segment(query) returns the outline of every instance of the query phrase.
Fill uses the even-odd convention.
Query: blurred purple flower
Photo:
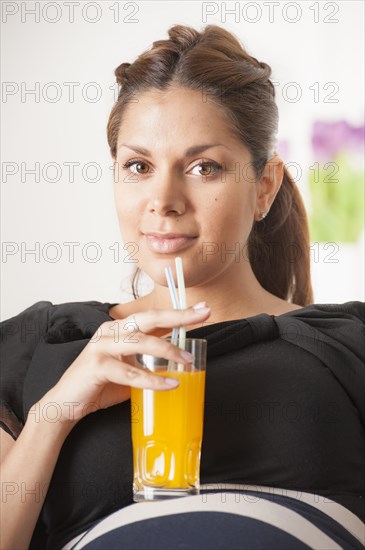
[[[312,145],[314,152],[316,158],[323,160],[333,160],[339,152],[346,150],[357,152],[363,151],[364,147],[364,126],[354,127],[349,124],[344,120],[336,122],[325,122],[317,121],[313,124],[312,135]]]
[[[290,151],[289,141],[282,139],[277,142],[276,148],[276,152],[284,161],[288,160]]]

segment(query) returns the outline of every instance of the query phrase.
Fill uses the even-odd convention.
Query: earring
[[[261,211],[259,212],[260,216],[261,221],[262,220],[267,216],[267,212],[263,211]]]

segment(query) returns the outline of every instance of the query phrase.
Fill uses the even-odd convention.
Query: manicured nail
[[[177,379],[168,377],[164,377],[165,383],[168,385],[172,387],[174,387],[178,386],[180,382]]]
[[[185,350],[180,350],[180,354],[182,358],[191,362],[193,362],[193,355],[189,352]]]
[[[206,307],[206,303],[205,300],[194,305],[192,308],[194,311],[198,311],[202,309],[210,309]]]

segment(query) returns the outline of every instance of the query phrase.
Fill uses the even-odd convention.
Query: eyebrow
[[[202,152],[210,148],[221,146],[230,149],[226,145],[222,144],[201,144],[203,145],[198,145],[190,147],[185,151],[184,156],[191,156]],[[146,149],[135,145],[129,145],[125,143],[120,144],[142,155],[151,156],[151,152]]]

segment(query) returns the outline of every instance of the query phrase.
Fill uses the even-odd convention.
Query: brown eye
[[[207,163],[202,163],[200,166],[202,167],[198,170],[200,170],[200,174],[203,176],[208,176],[210,175],[212,171],[212,166]]]
[[[147,164],[141,161],[131,160],[132,161],[128,161],[124,164],[121,165],[124,169],[128,169],[128,168],[132,167],[135,168],[130,170],[134,174],[143,174],[141,175],[147,174],[149,169]]]
[[[145,163],[141,162],[133,163],[133,166],[135,166],[136,170],[135,172],[132,169],[132,172],[137,173],[142,174],[146,174],[148,171],[148,167]]]
[[[208,162],[201,162],[193,167],[192,171],[193,175],[199,175],[205,177],[215,176],[215,175],[222,170],[222,166],[217,163],[210,161]],[[194,170],[199,170],[197,171],[199,172],[194,174]]]

